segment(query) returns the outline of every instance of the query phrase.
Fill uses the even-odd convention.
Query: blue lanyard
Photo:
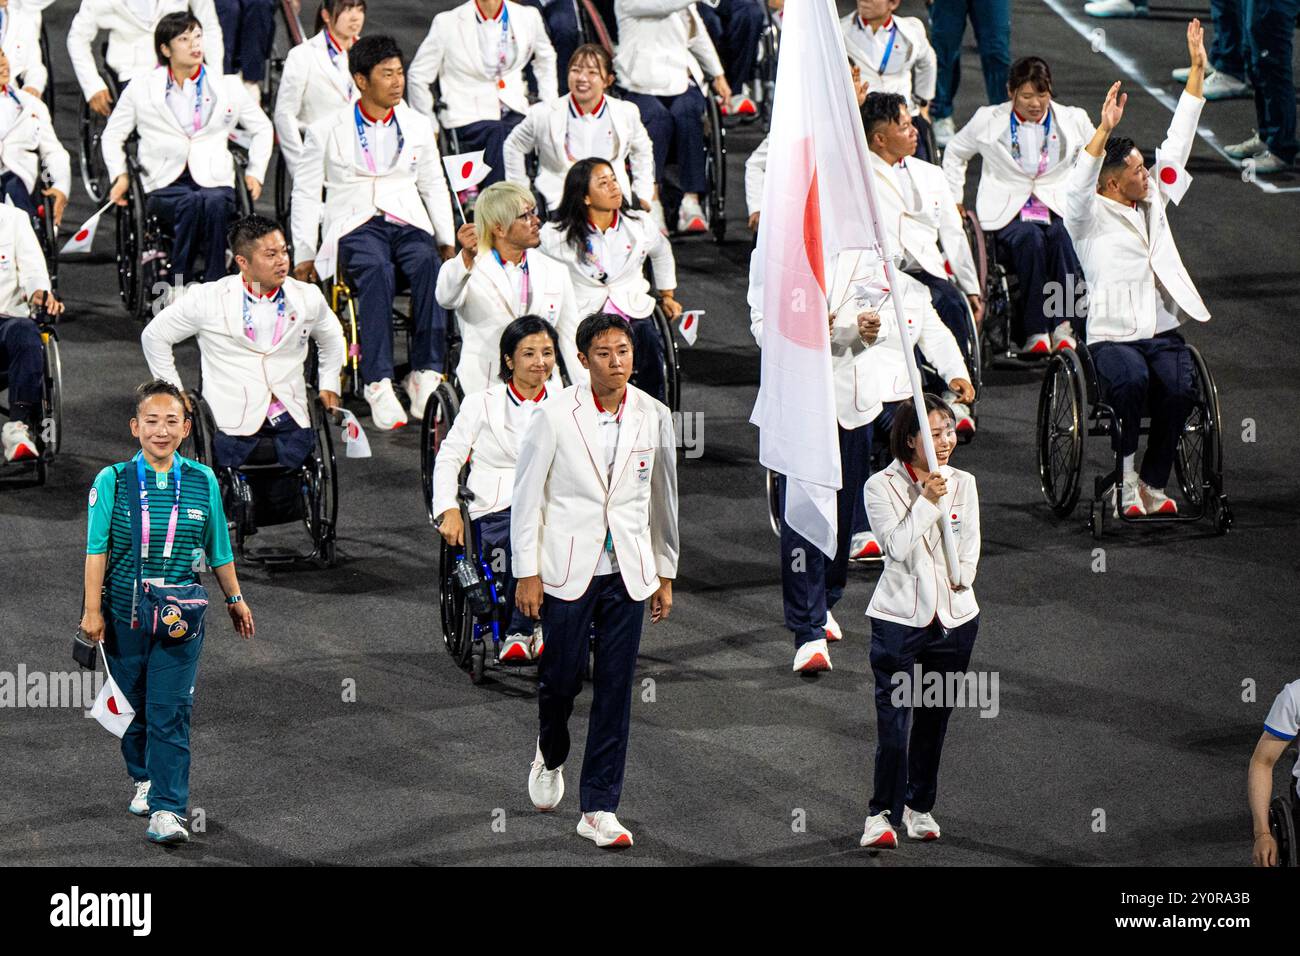
[[[284,292],[282,287],[276,293],[274,297],[276,301],[277,315],[271,346],[277,345],[283,336],[286,323],[285,317],[286,309]],[[252,341],[256,342],[256,333],[249,303],[250,295],[246,291],[242,298],[242,315],[245,334]]]
[[[206,68],[201,65],[194,83],[194,111],[193,132],[197,134],[202,128],[202,104],[203,86],[206,75]],[[168,73],[167,92],[175,85],[180,89],[180,85],[175,83],[173,75],[169,69]]]
[[[343,56],[343,66],[345,73],[347,66],[347,60],[345,55],[340,46],[337,45],[332,36],[332,33],[327,29],[325,30],[327,51],[332,65],[337,69],[339,66],[339,58]],[[347,83],[347,93],[349,100],[352,97],[353,87],[350,76]]]
[[[141,532],[140,554],[142,561],[148,559],[149,551],[150,528],[148,494],[145,465],[142,452],[138,452],[134,457],[140,490]],[[177,526],[181,491],[179,462],[174,459],[170,480],[174,487],[174,501],[170,516],[163,554],[164,560],[170,558]]]
[[[528,266],[526,259],[526,252],[521,257],[519,268],[522,274],[519,315],[524,315],[527,311],[530,288],[530,280]],[[505,264],[499,252],[495,248],[491,250],[497,263],[504,270]]]
[[[375,158],[370,151],[365,130],[366,125],[360,105],[358,100],[354,105],[354,116],[359,142],[368,168],[371,173],[378,173]],[[404,142],[404,137],[394,111],[391,116],[397,135],[397,150],[394,159],[394,165],[403,150]]]
[[[896,21],[890,28],[888,45],[879,67],[876,72],[883,76],[894,49],[898,30]]]
[[[1046,169],[1048,158],[1049,138],[1051,123],[1051,112],[1049,107],[1043,123],[1043,137],[1039,163],[1038,174],[1043,173]],[[1018,128],[1020,124],[1013,108],[1010,120],[1011,153],[1016,162],[1020,164],[1021,152],[1018,136]]]

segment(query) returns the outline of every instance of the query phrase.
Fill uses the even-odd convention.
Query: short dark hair
[[[348,52],[348,69],[353,76],[360,75],[368,81],[373,70],[381,63],[391,58],[403,59],[402,51],[395,39],[390,36],[379,34],[359,37]]]
[[[1108,178],[1122,174],[1127,165],[1128,157],[1137,146],[1131,138],[1113,136],[1107,139],[1103,160],[1098,176],[1097,184],[1098,188],[1103,188],[1105,183]]]
[[[595,60],[606,75],[614,75],[613,60],[608,50],[599,43],[584,43],[576,48],[567,64],[566,71],[573,69],[574,65],[584,60]]]
[[[236,220],[230,227],[227,235],[229,248],[234,255],[247,256],[251,246],[264,237],[274,232],[284,232],[280,222],[255,213]]]
[[[907,108],[907,99],[900,94],[890,93],[869,93],[861,108],[861,113],[864,130],[868,143],[876,131],[883,125],[898,122],[900,108]]]
[[[169,45],[176,39],[196,27],[202,29],[200,22],[189,9],[168,14],[160,19],[154,33],[155,54],[160,65],[168,65],[169,58],[163,55],[161,48],[164,44]]]
[[[1029,83],[1039,93],[1053,93],[1050,65],[1043,59],[1036,56],[1028,56],[1015,61],[1010,68],[1007,85],[1008,91],[1013,94],[1024,84]]]
[[[908,446],[908,441],[920,434],[920,424],[917,417],[913,400],[909,398],[902,401],[895,410],[889,438],[889,445],[892,456],[900,462],[908,463],[912,460],[914,449]],[[949,405],[941,398],[931,393],[924,393],[924,400],[927,421],[930,413],[939,411],[955,424],[955,414]]]
[[[513,358],[514,353],[523,339],[533,334],[544,333],[549,336],[558,358],[559,349],[557,331],[550,322],[536,315],[526,314],[515,319],[503,331],[500,341],[500,376],[503,381],[509,381],[512,377],[512,373],[507,364],[507,359]]]
[[[602,334],[611,330],[621,331],[628,339],[629,345],[635,348],[632,330],[629,321],[621,316],[597,311],[585,317],[578,326],[575,336],[577,351],[585,356],[593,341]]]
[[[171,383],[160,379],[156,379],[140,384],[134,391],[134,412],[133,417],[138,417],[140,406],[149,399],[158,395],[166,395],[171,397],[179,403],[184,413],[186,409],[186,404],[181,390]]]
[[[323,12],[328,11],[332,20],[336,20],[338,16],[350,8],[359,8],[365,13],[367,9],[366,0],[324,0],[319,6],[315,19],[315,27],[318,32],[325,28]]]

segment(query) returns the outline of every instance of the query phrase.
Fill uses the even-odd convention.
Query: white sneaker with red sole
[[[758,112],[756,104],[748,94],[747,88],[742,86],[741,91],[733,95],[723,111],[724,115],[729,115],[748,118],[757,116]]]
[[[1116,506],[1117,517],[1121,508],[1125,517],[1138,517],[1145,516],[1147,512],[1140,491],[1141,482],[1136,475],[1124,477],[1121,490],[1119,488],[1119,500]]]
[[[810,673],[832,670],[832,666],[830,661],[827,640],[823,638],[807,642],[799,647],[796,651],[793,667],[793,672]]]
[[[708,226],[700,203],[697,198],[683,198],[679,210],[677,228],[678,232],[693,233],[707,232]]]
[[[17,421],[9,421],[0,430],[0,442],[3,446],[4,457],[6,462],[33,460],[39,457],[39,453],[37,447],[30,434],[29,427],[25,422]]]
[[[1068,323],[1061,323],[1053,332],[1051,336],[1052,345],[1054,351],[1060,351],[1064,349],[1077,350],[1077,342],[1071,327]]]
[[[863,834],[860,840],[860,846],[877,850],[888,849],[896,849],[898,845],[897,834],[887,819],[891,811],[885,810],[879,814],[867,817]]]
[[[531,648],[533,634],[514,633],[507,636],[499,658],[502,663],[524,663],[534,659]]]
[[[867,531],[854,534],[851,541],[850,560],[861,560],[880,557],[882,553],[878,541],[872,532]]]
[[[933,841],[940,839],[940,827],[930,813],[918,813],[905,806],[903,816],[903,821],[907,834],[910,839],[925,841]]]
[[[974,434],[976,430],[975,421],[968,405],[960,402],[950,402],[956,421],[956,431],[960,434]]]
[[[621,825],[613,812],[599,811],[589,814],[585,813],[581,816],[576,829],[579,835],[596,843],[598,847],[613,848],[624,848],[633,846],[633,838],[631,832]]]
[[[410,417],[414,419],[422,419],[429,399],[446,377],[440,372],[425,369],[411,372],[403,379],[402,384],[409,398]]]
[[[1037,356],[1047,356],[1051,354],[1052,348],[1050,336],[1044,333],[1029,336],[1024,345],[1022,351],[1027,354]]]
[[[408,424],[407,415],[395,393],[390,379],[386,378],[376,382],[367,384],[362,392],[370,407],[374,426],[381,430],[393,430]]]
[[[1147,515],[1178,515],[1178,508],[1176,502],[1167,496],[1162,489],[1155,489],[1143,482],[1139,483],[1139,495],[1144,508]]]
[[[843,639],[843,633],[841,628],[828,609],[825,627],[826,637],[827,642],[837,642]]]

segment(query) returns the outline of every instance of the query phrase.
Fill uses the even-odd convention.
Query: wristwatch
[[[242,594],[236,594],[226,598],[226,605],[234,605],[243,601]]]

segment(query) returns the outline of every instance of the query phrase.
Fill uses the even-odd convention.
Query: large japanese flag
[[[763,313],[760,393],[750,420],[760,428],[760,462],[788,477],[784,521],[828,555],[836,548],[836,493],[842,483],[829,343],[827,283],[840,250],[875,246],[868,196],[870,187],[869,158],[838,19],[829,0],[790,0],[786,3],[757,248],[751,259],[749,303]]]

